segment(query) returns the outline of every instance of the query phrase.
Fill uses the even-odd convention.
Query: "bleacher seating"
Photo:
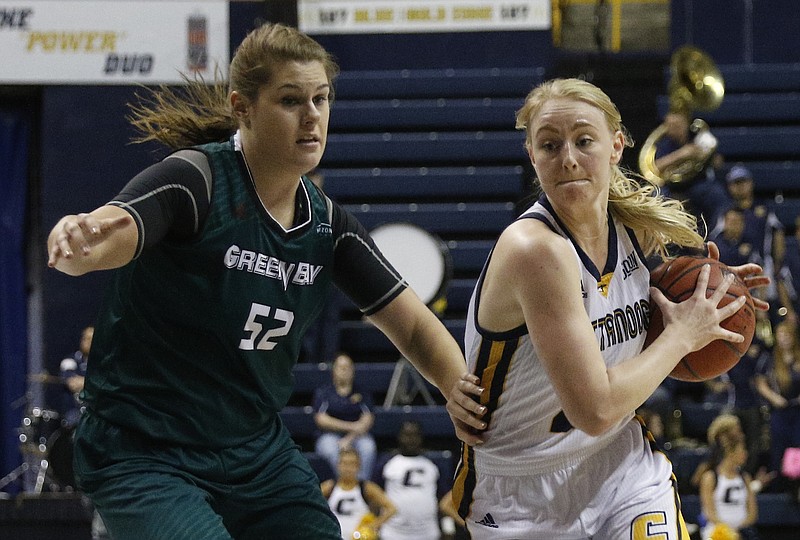
[[[713,420],[723,412],[723,404],[719,403],[701,402],[699,403],[687,400],[678,403],[674,414],[680,419],[681,432],[683,436],[704,443],[707,441],[707,430]]]
[[[759,516],[758,521],[758,528],[765,540],[770,540],[775,537],[766,534],[770,527],[778,526],[783,527],[800,527],[800,513],[797,505],[788,494],[778,493],[759,493],[757,499]],[[681,505],[684,518],[691,523],[696,523],[701,509],[699,496],[695,494],[681,495]]]
[[[699,465],[709,458],[709,449],[705,446],[699,446],[697,447],[680,447],[670,450],[667,454],[672,464],[674,474],[678,482],[678,487],[681,494],[697,493],[697,487],[692,485],[691,480]]]
[[[340,74],[336,82],[336,102],[346,99],[407,98],[423,99],[428,98],[459,97],[515,97],[524,96],[537,84],[543,81],[546,72],[543,67],[531,68],[445,69],[421,69],[346,71]]]
[[[800,164],[796,141],[800,133],[800,63],[772,64],[720,65],[719,69],[725,83],[725,96],[719,108],[713,111],[698,111],[696,115],[708,121],[719,142],[718,149],[729,163],[740,161],[745,163],[753,174],[757,196],[771,200],[778,193],[787,198],[800,198]],[[788,200],[787,205],[777,209],[784,223],[793,223],[798,207]],[[663,115],[669,107],[669,96],[663,95],[658,98],[659,113]],[[669,73],[665,73],[665,80],[669,79]]]
[[[371,433],[383,443],[379,446],[385,448],[394,441],[402,423],[407,420],[413,420],[420,423],[425,439],[431,442],[431,446],[435,445],[452,446],[456,441],[454,427],[445,407],[441,405],[408,406],[376,407],[372,410],[376,420]],[[280,416],[293,438],[306,451],[312,451],[316,430],[311,406],[287,406],[280,412]]]
[[[325,170],[326,192],[339,202],[360,201],[407,200],[411,202],[419,202],[431,200],[451,200],[460,196],[490,200],[495,200],[499,198],[512,199],[518,196],[521,188],[523,171],[521,166],[483,166],[431,167],[402,167],[346,168]]]
[[[545,78],[543,68],[505,68],[501,69],[438,69],[355,71],[341,73],[336,84],[336,96],[332,108],[328,142],[320,167],[326,192],[356,216],[369,231],[385,223],[412,223],[439,237],[451,252],[452,268],[443,322],[460,344],[463,339],[463,320],[474,283],[495,238],[516,216],[516,203],[526,194],[525,169],[529,163],[524,147],[524,133],[515,129],[515,115],[528,92]],[[341,330],[341,347],[358,358],[385,361],[398,358],[394,347],[379,331],[363,321],[353,306],[345,306]]]

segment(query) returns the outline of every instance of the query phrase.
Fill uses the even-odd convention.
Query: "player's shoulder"
[[[536,219],[521,219],[508,226],[499,237],[495,250],[495,256],[508,257],[513,264],[521,264],[563,257],[571,252],[569,240],[551,229],[547,224]]]

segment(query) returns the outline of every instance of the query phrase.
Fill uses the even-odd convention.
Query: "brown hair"
[[[792,382],[792,371],[793,365],[800,362],[800,341],[798,337],[796,324],[792,320],[786,319],[776,324],[775,333],[782,332],[789,332],[793,337],[793,345],[790,351],[778,346],[773,346],[773,371],[776,382],[781,393],[784,394],[790,389]]]
[[[697,231],[697,219],[685,210],[679,201],[662,197],[655,186],[633,179],[618,165],[613,165],[609,194],[609,209],[623,223],[635,230],[642,240],[642,248],[647,256],[657,252],[663,259],[668,257],[668,244],[673,243],[682,246],[699,248],[703,243],[703,238]],[[525,147],[529,149],[532,142],[532,134],[528,129],[547,101],[558,98],[565,98],[584,102],[599,109],[603,114],[611,133],[622,132],[626,146],[633,147],[632,139],[621,121],[621,115],[617,107],[600,88],[584,80],[572,78],[546,81],[535,88],[529,93],[522,108],[516,113],[516,128],[527,130]]]
[[[177,148],[217,141],[223,141],[236,131],[238,124],[232,113],[228,99],[229,92],[237,91],[250,100],[256,100],[261,87],[270,82],[275,66],[289,61],[322,63],[331,85],[340,71],[332,55],[313,39],[294,28],[280,24],[265,24],[249,33],[236,50],[230,65],[229,84],[224,82],[220,73],[215,73],[215,81],[209,85],[201,78],[190,79],[187,75],[182,75],[186,85],[179,90],[162,85],[154,89],[147,89],[144,95],[137,93],[137,103],[129,105],[131,112],[128,119],[139,134],[133,142],[157,140],[171,148]]]

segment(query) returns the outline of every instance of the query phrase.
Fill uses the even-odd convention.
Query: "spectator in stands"
[[[727,527],[737,532],[741,540],[759,540],[755,525],[758,518],[758,509],[755,492],[751,486],[751,475],[742,469],[747,459],[747,448],[743,437],[735,437],[720,440],[718,459],[712,461],[708,470],[704,472],[700,480],[700,494],[701,510],[705,523],[702,529],[702,538],[714,538],[715,530],[719,527]]]
[[[80,394],[83,388],[94,331],[94,326],[87,326],[82,331],[78,350],[60,361],[60,376],[68,395],[63,417],[63,424],[68,427],[76,426],[81,413],[82,405]]]
[[[656,142],[655,166],[664,174],[666,182],[662,188],[662,195],[680,200],[703,224],[704,230],[709,231],[716,224],[725,208],[730,205],[730,199],[725,189],[724,180],[720,172],[723,161],[722,156],[716,152],[716,140],[709,131],[697,130],[692,124],[691,111],[683,109],[675,109],[667,112],[663,120],[665,135]],[[679,182],[669,180],[669,171],[679,168],[686,171]]]
[[[343,448],[336,465],[337,477],[322,482],[321,487],[322,494],[328,501],[329,507],[340,523],[342,539],[373,538],[377,540],[378,535],[386,521],[395,514],[396,508],[384,491],[376,483],[359,479],[360,462],[358,452],[352,448]],[[358,530],[359,536],[354,535]]]
[[[526,130],[525,146],[544,196],[502,232],[478,280],[466,324],[465,348],[469,368],[486,387],[479,401],[488,408],[489,427],[483,445],[464,447],[454,485],[454,502],[474,539],[509,538],[577,538],[616,539],[633,537],[653,524],[645,516],[658,516],[661,536],[689,537],[675,501],[672,467],[667,457],[653,449],[634,413],[685,355],[718,338],[741,343],[743,336],[724,330],[719,323],[743,306],[744,296],[718,308],[733,275],[708,298],[705,294],[709,268],[702,269],[695,293],[683,303],[670,302],[656,289],[650,289],[646,258],[656,253],[665,257],[669,243],[695,248],[704,247],[695,218],[683,210],[680,202],[653,195],[653,188],[625,176],[618,166],[628,141],[617,107],[601,89],[580,79],[555,79],[533,89],[517,114],[517,127]],[[643,351],[647,320],[638,321],[637,311],[650,301],[658,305],[666,322],[663,332]],[[766,283],[757,264],[733,269],[752,286]],[[713,243],[708,245],[711,257],[719,257]]]
[[[794,224],[794,230],[792,235],[785,238],[785,250],[783,262],[777,281],[780,303],[785,310],[785,317],[796,319],[800,313],[800,216],[796,216]]]
[[[722,229],[712,234],[711,238],[719,248],[720,254],[720,261],[730,266],[737,266],[752,262],[760,263],[762,259],[759,253],[755,251],[753,245],[747,241],[744,235],[745,227],[745,215],[743,209],[736,207],[731,207],[724,212]]]
[[[764,269],[764,273],[775,280],[777,270],[781,268],[785,249],[784,229],[783,225],[765,201],[758,200],[755,196],[755,184],[751,171],[740,163],[736,163],[729,171],[726,176],[727,188],[734,206],[744,212],[744,225],[740,244],[752,245],[754,253],[759,257],[757,261]],[[775,308],[779,307],[776,301],[777,295],[776,280],[773,284],[762,291],[765,299],[773,303]]]
[[[480,390],[467,372],[459,344],[378,252],[367,232],[347,211],[324,195],[304,175],[319,164],[326,144],[333,80],[339,70],[330,54],[317,42],[292,27],[265,23],[249,33],[235,51],[226,84],[211,84],[190,75],[179,90],[161,86],[148,91],[130,113],[142,141],[160,141],[176,151],[138,174],[111,202],[88,213],[63,216],[48,236],[48,265],[71,276],[113,268],[105,301],[98,317],[83,395],[87,406],[75,434],[75,468],[81,489],[92,498],[114,540],[224,538],[339,538],[339,527],[320,492],[318,479],[278,416],[292,393],[292,368],[296,363],[304,331],[335,282],[410,361],[446,395],[458,437],[467,442],[480,441],[479,405],[469,398]]]
[[[370,432],[374,422],[371,396],[358,391],[355,384],[355,372],[353,360],[347,353],[341,352],[336,356],[331,369],[331,382],[316,390],[313,403],[314,420],[319,431],[315,444],[316,453],[326,459],[334,470],[338,464],[340,451],[346,448],[355,448],[359,453],[361,468],[357,478],[364,480],[371,479],[377,452],[377,446],[374,438]]]
[[[423,435],[420,423],[413,421],[404,421],[397,435],[398,448],[376,469],[377,484],[382,485],[387,495],[397,508],[397,513],[386,522],[381,533],[381,540],[438,540],[441,534],[438,517],[438,500],[447,491],[442,489],[441,474],[437,465],[423,453]]]
[[[756,475],[760,467],[764,464],[762,459],[765,448],[764,433],[765,420],[762,410],[762,399],[755,387],[755,379],[758,372],[758,367],[764,355],[769,354],[766,346],[759,339],[755,338],[746,352],[739,361],[729,371],[714,379],[705,382],[707,389],[704,403],[714,402],[722,404],[724,411],[733,414],[738,418],[747,443],[748,459],[744,469],[752,475]]]
[[[770,443],[771,467],[773,471],[780,472],[784,451],[790,447],[800,447],[800,344],[797,322],[787,319],[777,324],[775,330],[775,344],[771,354],[763,359],[759,366],[759,373],[756,377],[756,388],[762,397],[770,404]],[[780,487],[785,490],[792,489],[792,483],[780,474]]]

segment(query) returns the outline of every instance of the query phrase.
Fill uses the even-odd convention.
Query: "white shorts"
[[[457,508],[468,508],[466,519],[468,530],[474,540],[490,539],[603,540],[688,540],[689,536],[683,519],[671,464],[663,453],[652,450],[637,422],[630,422],[613,443],[576,465],[542,475],[516,476],[486,475],[477,470],[471,478],[469,474],[458,476],[469,478],[462,486],[455,486],[454,498],[461,494],[462,500],[454,500]],[[475,463],[471,459],[465,462],[471,466]]]

